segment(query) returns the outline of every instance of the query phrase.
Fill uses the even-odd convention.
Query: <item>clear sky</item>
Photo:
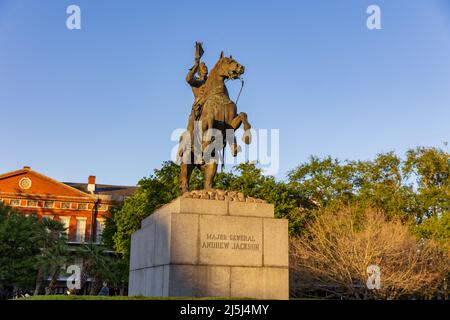
[[[395,151],[402,155],[408,148],[422,145],[446,148],[443,143],[450,140],[450,2],[445,0],[374,0],[224,1],[70,0],[0,0],[0,174],[26,165],[57,180],[83,182],[93,173],[99,183],[134,184],[170,158],[170,152],[175,143],[169,138],[174,129],[184,127],[193,99],[191,91],[184,78],[193,61],[194,43],[197,39],[204,43],[205,61],[211,68],[223,49],[246,67],[246,83],[239,102],[239,111],[245,111],[255,128],[280,129],[280,170],[276,177],[282,179],[288,171],[312,155],[337,157],[341,159],[370,159],[380,152]],[[81,7],[82,30],[66,29],[66,9],[71,3]],[[367,30],[367,8],[372,3],[381,7],[382,30]],[[233,82],[230,86],[231,97],[236,97],[240,84]]]

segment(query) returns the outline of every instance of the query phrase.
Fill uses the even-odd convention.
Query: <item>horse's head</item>
[[[245,67],[232,58],[232,56],[228,57],[224,57],[224,56],[223,52],[222,52],[219,60],[216,65],[217,71],[219,75],[220,76],[227,79],[238,79],[245,71]]]

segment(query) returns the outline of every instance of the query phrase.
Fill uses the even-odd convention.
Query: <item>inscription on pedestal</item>
[[[220,249],[243,250],[260,250],[260,243],[256,243],[255,237],[254,235],[220,234],[214,234],[206,233],[206,239],[207,240],[203,239],[201,249]]]
[[[206,264],[218,263],[222,265],[250,265],[255,266],[262,265],[262,223],[261,219],[252,218],[230,217],[202,216],[200,220],[200,262]]]

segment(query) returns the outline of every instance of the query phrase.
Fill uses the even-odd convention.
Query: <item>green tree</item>
[[[120,288],[119,296],[124,296],[128,281],[129,273],[129,261],[120,255],[116,255],[110,262],[108,273],[104,277],[103,279],[112,286],[115,287]]]
[[[61,269],[70,259],[70,253],[67,242],[67,238],[64,226],[60,222],[48,219],[43,219],[40,221],[42,229],[43,229],[39,238],[40,254],[37,256],[36,265],[38,269],[34,294],[37,295],[42,291],[42,287],[47,277],[50,275],[49,294],[53,294],[57,283],[57,280],[61,273]]]
[[[27,217],[12,210],[4,207],[0,204],[1,219],[0,226],[0,284],[4,286],[12,286],[16,288],[27,289],[33,288],[35,280],[37,255],[40,253],[39,240],[42,230],[37,217],[33,216]]]
[[[278,218],[287,218],[289,221],[289,227],[290,233],[297,233],[303,225],[305,216],[301,209],[306,205],[307,201],[304,196],[296,192],[290,185],[283,182],[277,182],[274,176],[264,175],[262,170],[256,166],[256,163],[248,163],[242,163],[234,167],[231,173],[221,173],[216,180],[215,188],[225,189],[242,192],[247,196],[263,199],[270,203],[274,204],[275,210],[275,216]]]
[[[89,294],[92,295],[97,295],[103,279],[109,278],[111,274],[111,270],[112,258],[109,252],[105,247],[94,244],[85,244],[77,249],[77,256],[83,259],[81,274],[81,287],[78,291],[82,292],[89,276],[92,278],[91,286]]]
[[[417,222],[415,229],[415,233],[420,237],[426,239],[434,239],[448,252],[450,252],[450,154],[438,148],[417,147],[408,151],[403,169],[404,173],[409,179],[411,188],[415,189],[414,196],[414,201],[411,206]]]
[[[116,252],[123,255],[127,260],[129,257],[129,253],[131,234],[140,228],[141,221],[152,213],[157,208],[164,204],[168,203],[179,195],[178,183],[179,167],[172,162],[165,162],[161,169],[155,170],[153,175],[148,178],[144,178],[139,181],[137,190],[133,196],[125,200],[122,207],[114,212],[113,220],[107,220],[107,228],[117,230],[112,237],[114,248]]]
[[[419,148],[411,149],[407,152],[407,158],[404,165],[403,170],[406,176],[414,182],[414,186],[417,190],[416,203],[415,211],[419,222],[428,217],[439,217],[450,210],[450,154],[437,148],[417,147]]]
[[[398,217],[406,221],[410,219],[411,204],[414,200],[413,190],[409,186],[405,185],[405,179],[402,173],[402,162],[400,158],[392,152],[380,154],[372,161],[357,161],[356,166],[355,193],[354,204],[365,208],[369,207],[381,209],[385,214],[387,218]]]
[[[334,210],[350,205],[362,211],[366,208],[375,208],[383,211],[387,219],[398,218],[413,225],[424,217],[436,215],[441,216],[449,209],[449,155],[441,150],[430,148],[417,148],[408,152],[404,161],[393,152],[378,154],[373,160],[363,161],[342,161],[328,157],[323,158],[313,157],[293,170],[289,172],[287,181],[278,181],[272,176],[267,176],[253,163],[243,163],[235,166],[231,172],[218,172],[214,184],[214,188],[243,192],[247,196],[263,199],[274,204],[276,217],[289,219],[289,230],[291,235],[301,234],[307,230],[305,226],[307,222],[314,220],[324,207]],[[157,208],[179,196],[178,186],[179,166],[171,162],[165,162],[161,169],[155,170],[154,174],[140,181],[138,191],[120,207],[113,211],[112,218],[108,220],[105,232],[105,243],[112,245],[116,251],[128,259],[131,234],[140,228],[140,222]],[[191,180],[191,189],[201,189],[203,185],[202,175],[199,170],[194,170]],[[420,234],[446,234],[445,225],[443,230],[424,230],[425,226],[440,226],[444,224],[430,222],[422,227]],[[410,183],[414,178],[417,187]]]
[[[38,257],[41,251],[41,240],[46,236],[46,231],[36,215],[27,216],[23,215],[9,207],[5,207],[1,202],[0,204],[0,284],[4,286],[12,286],[18,289],[32,289],[35,283],[35,277],[37,270]]]
[[[107,218],[106,216],[105,226],[102,235],[102,245],[103,245],[108,248],[113,249],[114,247],[114,240],[113,238],[117,231],[116,218],[117,220],[116,215],[120,212],[123,206],[122,204],[117,204],[113,206],[112,206],[110,210],[110,214]]]
[[[418,236],[425,239],[432,239],[438,242],[442,248],[449,252],[450,252],[450,212],[446,211],[442,216],[438,217],[433,216],[424,220],[419,224],[417,226],[415,231]]]
[[[67,260],[68,252],[66,238],[62,236],[64,230],[62,224],[56,221],[52,221],[47,219],[40,219],[35,215],[27,216],[9,207],[5,206],[0,201],[0,286],[12,286],[17,289],[34,290],[39,292],[44,282],[44,277],[51,276],[50,288],[54,289],[61,267]]]
[[[316,207],[306,204],[305,209],[310,210],[327,207],[342,207],[342,205],[350,205],[362,208],[372,207],[383,210],[387,217],[400,217],[404,220],[410,219],[414,201],[414,193],[411,187],[405,184],[405,178],[402,173],[402,160],[392,152],[377,155],[375,159],[368,161],[341,161],[327,157],[323,159],[311,157],[309,162],[304,163],[289,173],[289,183],[298,195],[304,195]]]
[[[354,198],[355,194],[357,166],[356,162],[350,162],[342,163],[337,159],[329,157],[322,159],[312,156],[309,161],[300,165],[295,169],[288,173],[288,177],[290,185],[297,194],[301,195],[310,201],[310,203],[318,207],[324,207],[331,204],[336,201],[340,201],[348,203]]]

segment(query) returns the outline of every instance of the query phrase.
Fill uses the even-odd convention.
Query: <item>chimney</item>
[[[93,193],[95,192],[96,186],[95,188],[96,182],[96,177],[94,176],[89,176],[88,181],[88,186],[87,188],[88,192]]]

